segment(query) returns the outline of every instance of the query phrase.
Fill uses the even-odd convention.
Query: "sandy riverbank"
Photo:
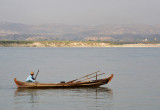
[[[90,41],[4,41],[6,42],[1,42],[0,45],[0,47],[160,47],[160,44],[146,44],[142,43],[134,44],[114,44],[102,42]]]
[[[124,44],[120,45],[115,45],[109,47],[160,47],[160,44]]]

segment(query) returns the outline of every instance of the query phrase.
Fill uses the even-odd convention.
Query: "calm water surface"
[[[51,110],[160,110],[160,48],[14,48],[7,47],[9,48],[0,48],[0,110],[42,110],[46,109]],[[56,83],[62,81],[69,81],[99,70],[108,74],[103,77],[106,77],[113,73],[114,77],[112,81],[107,85],[97,88],[88,88],[66,89],[17,89],[16,85],[14,84],[13,79],[15,77],[19,80],[24,81],[31,71],[37,72],[38,68],[40,71],[36,81],[41,82],[50,83]]]

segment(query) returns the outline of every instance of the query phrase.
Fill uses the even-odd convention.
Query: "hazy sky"
[[[70,24],[79,25],[89,25],[110,24],[160,24],[160,0],[0,0],[0,22],[13,22],[29,24],[33,24],[54,23]]]

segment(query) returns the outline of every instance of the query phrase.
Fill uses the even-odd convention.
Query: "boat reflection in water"
[[[15,101],[17,107],[20,106],[25,107],[25,109],[40,109],[38,110],[44,109],[42,105],[48,105],[48,107],[53,107],[56,109],[62,109],[69,110],[70,108],[75,109],[90,109],[88,108],[96,109],[94,108],[100,109],[104,109],[105,107],[105,105],[108,109],[112,109],[113,104],[112,101],[113,93],[112,89],[105,87],[100,87],[96,88],[85,88],[59,89],[23,89],[17,88],[16,92],[15,90],[15,95],[14,95],[16,100]],[[63,104],[63,108],[62,106]]]
[[[89,93],[93,93],[91,94],[95,93],[95,97],[96,95],[98,98],[98,94],[106,94],[111,97],[112,97],[113,94],[112,89],[105,87],[99,87],[95,88],[72,88],[72,89],[70,88],[66,89],[68,88],[62,89],[31,89],[17,88],[15,92],[15,97],[26,96],[32,96],[32,97],[40,95],[45,94],[46,91],[46,94],[52,92],[54,94],[55,91],[57,95],[57,93],[57,91],[59,95],[60,94],[59,92],[65,93],[63,92],[69,92],[70,94],[73,93],[79,93],[77,94],[82,93],[87,93],[85,94]]]

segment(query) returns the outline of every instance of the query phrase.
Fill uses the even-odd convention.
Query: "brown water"
[[[42,110],[46,109],[51,110],[107,110],[160,110],[160,68],[160,48],[0,48],[0,110]],[[102,72],[106,72],[109,76],[112,72],[114,75],[113,80],[107,85],[97,88],[86,88],[64,89],[17,89],[16,85],[14,84],[13,79],[15,77],[19,80],[24,81],[31,71],[37,72],[38,68],[40,71],[37,80],[40,82],[50,82],[54,83],[62,81],[69,81],[80,77],[98,70]]]

